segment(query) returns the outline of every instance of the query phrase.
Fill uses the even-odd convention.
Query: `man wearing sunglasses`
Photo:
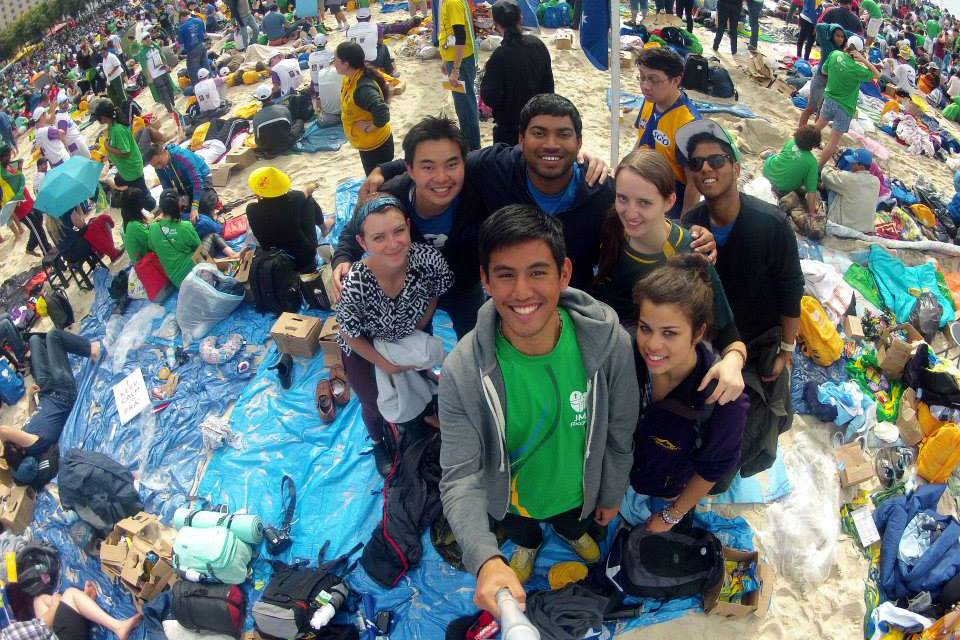
[[[637,59],[637,75],[644,97],[635,125],[638,130],[637,148],[644,147],[654,149],[666,158],[674,171],[677,199],[668,216],[675,219],[690,209],[700,200],[700,193],[689,179],[689,174],[679,159],[682,154],[675,142],[676,132],[687,123],[701,119],[700,114],[680,86],[684,68],[684,60],[672,50],[660,47],[644,50]]]
[[[693,183],[706,200],[683,215],[684,226],[701,225],[710,229],[717,244],[716,268],[733,312],[736,325],[748,349],[748,358],[742,373],[751,405],[744,434],[744,447],[741,458],[741,475],[747,477],[771,466],[776,458],[777,436],[789,428],[792,421],[792,407],[790,403],[790,367],[798,333],[804,280],[800,265],[796,238],[783,212],[773,205],[738,191],[737,182],[741,169],[739,153],[730,136],[720,125],[707,118],[684,125],[677,133],[677,146],[684,151],[684,160]]]

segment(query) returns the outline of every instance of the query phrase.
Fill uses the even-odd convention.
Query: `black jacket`
[[[539,93],[554,93],[554,80],[549,52],[541,40],[531,35],[524,35],[518,39],[505,40],[491,55],[486,64],[480,90],[483,101],[493,112],[494,121],[498,124],[518,125],[520,112],[529,99]]]
[[[291,256],[298,271],[312,270],[316,265],[316,250],[318,245],[316,229],[316,216],[307,196],[301,191],[293,190],[284,195],[274,198],[266,198],[249,204],[246,209],[249,226],[261,246],[267,249],[280,249]]]
[[[593,280],[593,268],[598,264],[602,222],[614,199],[613,181],[608,179],[588,188],[584,182],[579,183],[574,203],[569,210],[556,214],[564,228],[567,255],[573,264],[573,273],[570,286],[587,291]],[[500,143],[468,154],[466,161],[466,183],[470,184],[483,211],[483,218],[508,204],[524,204],[538,206],[529,190],[525,160],[519,148]],[[385,177],[389,179],[405,170],[403,162],[398,160],[379,166]],[[582,165],[582,173],[586,174],[586,166]]]
[[[479,280],[478,236],[480,225],[487,215],[469,182],[465,181],[454,216],[451,231],[443,247],[439,249],[454,274],[454,285],[448,292],[463,290],[475,285]],[[356,238],[360,231],[354,217],[350,219],[341,233],[333,259],[334,266],[344,262],[354,262],[360,260],[364,253]],[[378,191],[395,196],[402,203],[407,214],[412,217],[414,209],[410,197],[414,184],[409,175],[405,173],[384,183]],[[411,238],[415,242],[431,245],[414,223],[411,227]]]

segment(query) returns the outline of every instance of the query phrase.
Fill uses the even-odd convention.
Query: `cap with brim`
[[[261,84],[255,89],[254,93],[254,97],[259,100],[265,100],[269,99],[272,94],[272,85]]]
[[[859,51],[863,52],[864,46],[864,41],[860,36],[856,35],[851,35],[847,41],[847,46],[852,46]]]
[[[32,113],[32,119],[36,122],[48,112],[45,108],[39,106],[34,109]]]
[[[314,45],[318,47],[325,47],[328,41],[326,34],[318,33],[314,38]]]
[[[356,12],[356,18],[360,19],[371,18],[371,10],[367,7],[359,7]]]
[[[290,190],[291,184],[289,176],[285,173],[274,167],[263,167],[252,172],[248,180],[248,185],[252,192],[259,197],[268,198],[278,197],[285,194]]]
[[[741,158],[740,153],[731,135],[719,124],[713,120],[705,119],[702,119],[690,122],[678,129],[675,135],[675,142],[677,146],[677,150],[683,163],[686,164],[687,160],[687,147],[690,140],[695,136],[702,133],[708,133],[717,140],[729,144],[733,150],[735,162],[740,162]]]
[[[205,79],[209,77],[209,70],[204,68],[197,70],[197,75],[198,79]]]

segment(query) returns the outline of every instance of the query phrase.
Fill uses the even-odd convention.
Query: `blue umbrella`
[[[47,173],[35,202],[34,207],[52,217],[59,217],[81,203],[91,198],[96,194],[103,165],[81,156],[73,156],[65,162]]]

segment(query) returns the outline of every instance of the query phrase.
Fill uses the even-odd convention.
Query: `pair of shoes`
[[[387,477],[390,473],[394,464],[394,458],[387,450],[383,442],[373,443],[372,451],[376,468],[379,474],[383,477]]]
[[[350,397],[349,384],[342,366],[336,365],[331,368],[329,379],[319,380],[315,392],[315,400],[317,408],[324,423],[329,424],[334,421],[336,414],[336,406],[348,404]]]
[[[536,558],[539,548],[531,548],[523,547],[518,545],[511,557],[509,565],[516,575],[521,585],[526,584],[532,575]]]
[[[270,370],[276,370],[281,386],[285,390],[290,389],[292,385],[293,369],[293,363],[291,354],[282,354],[277,363],[267,368]]]

